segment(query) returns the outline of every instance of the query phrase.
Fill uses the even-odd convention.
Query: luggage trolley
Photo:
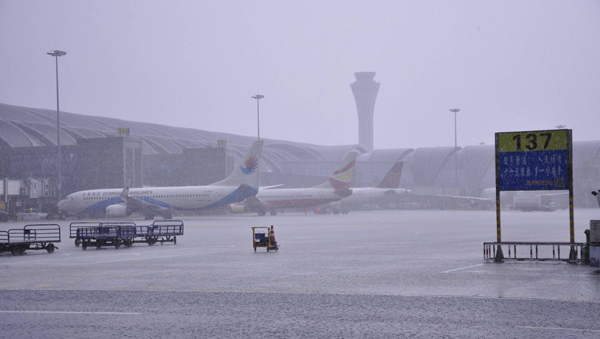
[[[114,222],[74,222],[70,224],[70,238],[75,239],[75,246],[78,247],[83,243],[84,238],[88,240],[94,240],[94,244],[97,245],[96,239],[92,236],[99,230],[94,230],[94,228],[110,225],[111,226],[136,226],[136,224],[132,222],[127,222],[123,221],[121,222],[118,221]],[[88,241],[88,247],[90,244]]]
[[[134,243],[147,243],[150,247],[159,242],[162,244],[166,242],[172,242],[173,244],[177,244],[177,236],[182,236],[184,233],[184,223],[180,220],[158,220],[147,226],[137,226],[136,229],[137,233],[136,237],[142,240],[135,240]]]
[[[81,245],[82,241],[81,234],[84,231],[80,231],[80,229],[89,228],[100,226],[100,222],[72,222],[70,225],[70,233],[69,238],[74,239],[75,246],[78,247]]]
[[[96,246],[98,250],[103,246],[113,246],[117,249],[122,245],[129,247],[132,245],[136,236],[136,227],[134,223],[100,223],[99,226],[78,228],[78,231],[81,242],[82,249],[86,250],[88,246]]]
[[[0,254],[4,251],[10,251],[14,255],[20,255],[24,254],[26,250],[45,250],[49,253],[53,253],[55,249],[59,249],[53,244],[61,241],[60,226],[56,224],[31,224],[23,227],[23,229],[11,229],[7,231],[0,231]]]
[[[255,253],[258,247],[265,247],[267,251],[273,250],[278,251],[279,247],[277,243],[272,243],[271,238],[269,235],[269,227],[252,227],[253,233],[253,246]]]
[[[8,250],[9,249],[8,236],[8,231],[0,231],[0,253],[4,252],[4,250]]]

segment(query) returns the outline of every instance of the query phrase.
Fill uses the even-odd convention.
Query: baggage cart
[[[104,246],[114,246],[117,250],[122,245],[129,247],[133,244],[133,240],[135,237],[135,226],[114,224],[101,224],[100,226],[79,228],[79,236],[81,240],[81,245],[83,250],[87,250],[87,247],[94,246],[98,249]]]
[[[49,253],[53,253],[55,249],[59,248],[53,244],[61,241],[60,226],[56,224],[31,224],[23,227],[23,229],[10,229],[7,231],[0,231],[0,252],[9,251],[14,255],[20,255],[24,254],[26,250],[45,250]]]
[[[279,247],[277,243],[272,241],[271,237],[269,235],[269,227],[252,227],[253,235],[253,244],[254,252],[256,252],[257,248],[262,247],[266,248],[267,252],[272,250],[277,251]]]
[[[177,236],[182,236],[184,233],[184,223],[180,220],[158,220],[147,226],[136,226],[137,234],[137,239],[133,242],[138,243],[146,243],[150,246],[152,246],[158,242],[162,243],[160,244],[171,242],[176,245],[177,241]]]
[[[81,245],[82,240],[80,234],[83,232],[78,229],[89,228],[100,226],[100,222],[72,222],[69,227],[70,231],[69,238],[74,239],[75,246],[78,247]]]
[[[139,226],[132,222],[74,222],[70,224],[70,238],[74,238],[76,247],[80,245],[85,250],[90,246],[96,246],[98,249],[104,246],[113,246],[118,249],[122,245],[129,247],[135,243],[147,243],[150,247],[160,241],[161,244],[171,242],[177,244],[177,236],[182,236],[184,233],[184,223],[180,220],[158,220],[147,226]]]

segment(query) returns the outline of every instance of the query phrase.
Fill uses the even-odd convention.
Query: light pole
[[[455,131],[455,146],[454,150],[455,164],[455,186],[458,190],[458,184],[457,165],[457,122],[456,113],[460,111],[460,109],[459,109],[456,108],[448,110],[454,113],[454,119],[455,125],[454,123]]]
[[[56,84],[57,106],[57,134],[58,156],[58,200],[60,201],[62,198],[62,187],[61,166],[61,156],[60,133],[60,119],[59,111],[60,113],[59,104],[59,88],[58,65],[58,58],[67,54],[66,52],[58,50],[54,50],[54,51],[46,53],[51,56],[55,57],[56,69]]]
[[[265,95],[255,94],[257,95],[251,97],[254,99],[256,99],[257,103],[257,117],[258,135],[258,140],[260,140],[260,125],[259,108],[259,100],[265,97],[263,96]]]

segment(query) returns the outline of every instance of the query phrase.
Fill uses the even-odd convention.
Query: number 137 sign
[[[496,159],[496,173],[497,187],[502,191],[531,190],[566,190],[570,189],[572,174],[571,170],[572,158],[572,130],[559,130],[535,131],[495,133]]]

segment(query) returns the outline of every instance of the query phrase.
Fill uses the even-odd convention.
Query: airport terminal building
[[[62,195],[85,189],[118,188],[129,184],[133,187],[154,186],[176,186],[209,184],[225,177],[233,170],[233,165],[253,142],[255,137],[160,125],[147,123],[61,112],[60,124]],[[326,180],[347,152],[354,150],[359,153],[353,187],[375,186],[396,162],[405,162],[399,187],[410,189],[417,194],[480,196],[484,189],[495,187],[494,146],[438,147],[386,149],[369,150],[360,145],[325,146],[279,140],[266,139],[261,162],[261,186],[283,184],[287,187],[310,187]],[[49,208],[57,203],[58,160],[56,111],[0,104],[0,193],[9,206],[19,209],[32,207]],[[597,203],[589,193],[600,188],[600,140],[574,142],[573,150],[575,203],[579,207],[593,207]],[[458,186],[455,177],[455,150],[458,170]]]

